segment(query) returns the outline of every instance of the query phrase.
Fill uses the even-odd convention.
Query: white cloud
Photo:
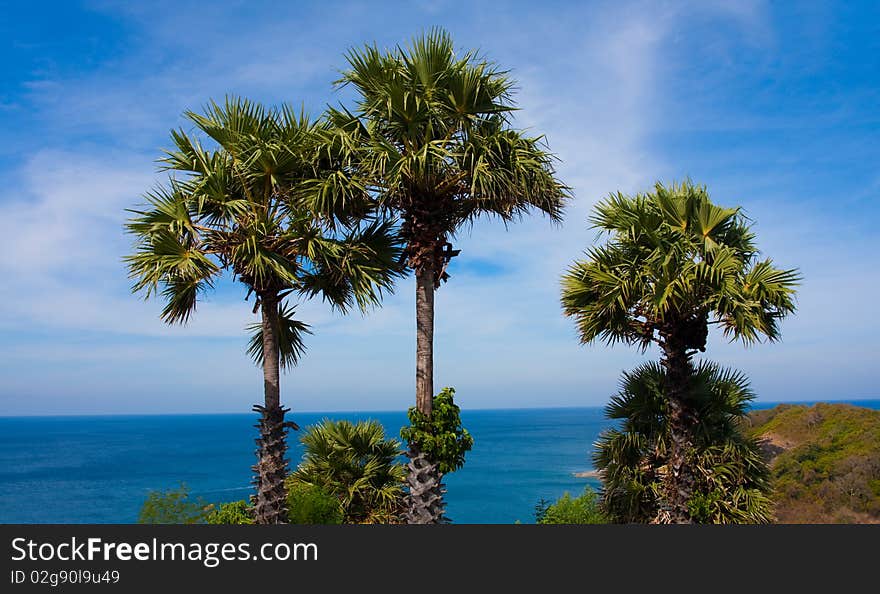
[[[44,150],[27,158],[18,176],[18,184],[8,185],[0,207],[0,251],[15,255],[0,262],[0,272],[24,282],[34,276],[59,275],[65,272],[78,273],[100,266],[99,273],[106,273],[108,263],[118,259],[123,218],[123,209],[131,205],[141,191],[152,183],[152,175],[144,174],[145,162],[135,156],[102,160],[81,156],[71,152]]]
[[[145,303],[130,295],[122,256],[130,251],[130,240],[124,233],[125,209],[134,207],[141,201],[140,194],[155,182],[152,161],[136,155],[115,155],[104,158],[66,151],[46,150],[31,156],[22,167],[16,184],[10,184],[0,202],[0,252],[10,256],[0,260],[0,275],[9,280],[0,289],[4,307],[0,316],[0,325],[8,327],[34,326],[56,330],[76,330],[122,334],[171,335],[187,332],[195,335],[222,336],[240,335],[243,326],[248,320],[246,308],[235,304],[207,302],[190,329],[170,328],[158,321],[158,302]]]

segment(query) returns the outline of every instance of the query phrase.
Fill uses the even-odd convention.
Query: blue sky
[[[132,296],[121,258],[131,247],[122,231],[125,209],[140,203],[142,192],[161,179],[154,166],[182,112],[229,93],[271,103],[303,104],[312,114],[349,97],[331,89],[347,48],[369,42],[391,47],[434,25],[446,26],[461,49],[479,48],[519,80],[517,125],[544,134],[560,161],[559,174],[577,196],[561,227],[537,216],[506,229],[494,221],[481,222],[455,242],[463,251],[450,267],[452,279],[437,292],[436,386],[453,385],[464,408],[600,405],[614,392],[621,372],[652,356],[627,347],[579,346],[572,323],[561,315],[557,297],[561,272],[596,238],[585,222],[591,206],[612,191],[634,192],[686,176],[707,185],[716,203],[742,206],[754,222],[762,249],[780,265],[802,269],[798,314],[783,324],[783,342],[744,348],[712,336],[707,356],[747,372],[761,401],[875,398],[879,323],[870,306],[878,292],[878,216],[880,212],[880,6],[875,2],[523,2],[289,3],[261,2],[178,2],[104,2],[10,3],[0,24],[0,251],[0,415],[191,412],[244,412],[261,399],[260,373],[245,356],[243,328],[252,318],[243,290],[229,283],[207,298],[188,327],[169,328],[158,320],[159,303]],[[412,279],[406,279],[375,313],[342,318],[316,302],[299,308],[315,331],[306,360],[283,379],[282,397],[295,411],[406,409],[414,393],[414,303]]]

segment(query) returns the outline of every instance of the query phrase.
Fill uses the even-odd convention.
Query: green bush
[[[408,410],[410,425],[401,429],[400,433],[403,440],[417,445],[422,452],[432,461],[438,464],[441,473],[448,474],[462,467],[465,461],[465,454],[472,448],[474,440],[467,430],[463,428],[460,418],[460,408],[454,404],[454,388],[447,387],[433,397],[433,410],[430,418],[413,407]]]
[[[207,524],[237,525],[254,524],[253,510],[249,503],[243,500],[218,504],[209,511],[205,518]]]
[[[581,496],[574,498],[567,492],[553,504],[547,505],[543,499],[536,505],[535,516],[537,524],[602,524],[609,523],[609,519],[601,509],[598,496],[593,490],[587,487]]]
[[[344,513],[339,500],[320,486],[298,482],[288,479],[287,484],[287,495],[289,522],[293,524],[339,524],[343,523]]]
[[[143,524],[196,524],[205,522],[210,506],[200,498],[191,499],[188,487],[182,482],[177,489],[170,489],[165,491],[157,490],[150,491],[140,511],[138,523]]]
[[[319,424],[306,429],[300,439],[305,448],[303,460],[288,480],[288,489],[297,484],[317,486],[332,497],[341,505],[344,523],[398,523],[405,493],[403,487],[405,472],[403,465],[397,462],[401,444],[395,439],[386,439],[382,425],[374,420],[351,422],[346,420],[334,421],[326,419]],[[288,507],[296,514],[296,502]],[[313,505],[307,501],[304,505]]]

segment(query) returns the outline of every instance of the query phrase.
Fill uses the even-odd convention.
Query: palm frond
[[[279,362],[282,369],[289,369],[296,366],[306,350],[304,335],[313,333],[308,324],[295,319],[295,307],[285,303],[279,305],[279,312],[278,316],[279,326],[274,333],[279,351]],[[247,353],[258,366],[262,366],[264,359],[263,324],[255,323],[248,326],[247,330],[251,335],[248,342]]]
[[[404,271],[400,263],[402,251],[401,241],[390,222],[374,221],[367,224],[346,230],[346,234],[337,239],[323,238],[309,243],[310,259],[315,265],[302,275],[299,290],[307,296],[319,295],[332,306],[344,312],[356,305],[361,311],[366,311],[380,302],[383,292],[390,292],[396,279],[403,275]]]

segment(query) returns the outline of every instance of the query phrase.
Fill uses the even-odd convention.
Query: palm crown
[[[582,343],[601,338],[610,343],[621,341],[645,346],[671,328],[689,327],[688,347],[702,350],[705,345],[707,320],[711,315],[727,336],[748,343],[764,337],[772,341],[780,337],[778,321],[794,310],[794,288],[800,280],[797,271],[777,269],[769,259],[761,259],[745,217],[738,208],[723,208],[712,203],[704,187],[687,182],[666,187],[658,183],[654,192],[630,197],[618,193],[596,206],[592,221],[597,228],[610,234],[608,242],[587,252],[587,259],[574,262],[562,279],[562,305],[566,315],[575,316]]]
[[[355,304],[363,309],[378,302],[382,291],[391,288],[400,251],[387,224],[372,223],[329,234],[305,208],[294,206],[291,198],[303,179],[313,175],[312,153],[319,125],[285,107],[275,111],[241,100],[229,100],[223,105],[212,104],[205,115],[186,113],[195,126],[219,146],[211,151],[180,130],[171,134],[176,147],[163,160],[165,168],[186,174],[147,194],[148,210],[135,210],[127,229],[137,237],[136,253],[126,259],[137,290],[144,290],[148,297],[160,289],[166,303],[161,316],[168,323],[185,323],[196,308],[198,294],[212,287],[218,275],[226,268],[261,299],[274,296],[281,300],[292,292],[308,297],[319,295],[342,311]],[[283,332],[287,330],[289,348],[283,361],[294,361],[302,346],[300,333],[308,328],[292,320],[293,308],[279,307]],[[259,345],[253,344],[251,351],[259,356]]]
[[[473,52],[456,57],[450,36],[439,29],[414,40],[411,46],[383,54],[374,45],[350,51],[347,56],[349,67],[337,84],[354,86],[358,96],[357,111],[330,110],[329,119],[333,125],[327,136],[327,158],[338,165],[334,174],[315,181],[305,196],[316,211],[334,212],[340,203],[369,193],[383,209],[402,215],[410,265],[415,269],[431,258],[432,244],[453,234],[460,225],[486,212],[508,220],[534,207],[558,220],[568,190],[554,178],[553,157],[543,149],[541,137],[531,137],[510,128],[508,116],[514,109],[510,95],[512,82],[505,74]]]

